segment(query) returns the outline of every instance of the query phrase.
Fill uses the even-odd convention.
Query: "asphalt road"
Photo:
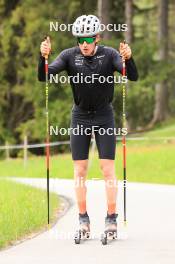
[[[57,223],[53,228],[32,239],[27,240],[20,244],[0,252],[0,264],[31,264],[35,263],[48,264],[70,263],[81,264],[94,264],[98,263],[103,264],[124,263],[147,264],[175,264],[175,186],[131,183],[127,183],[127,214],[128,222],[127,229],[123,227],[122,219],[123,217],[123,202],[122,183],[119,183],[119,195],[118,199],[119,203],[119,238],[105,246],[101,245],[100,236],[104,228],[104,220],[106,212],[106,205],[104,183],[103,181],[87,181],[88,193],[88,210],[91,221],[91,239],[78,245],[74,245],[73,236],[78,226],[77,208],[75,202],[73,180],[55,180],[51,182],[51,190],[68,197],[72,201],[72,205],[68,211]],[[46,180],[40,179],[15,179],[21,182],[33,185],[42,188],[46,188]]]

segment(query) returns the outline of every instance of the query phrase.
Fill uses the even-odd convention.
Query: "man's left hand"
[[[128,44],[124,43],[120,43],[119,51],[121,56],[122,56],[122,58],[126,60],[130,59],[132,54],[131,49]]]

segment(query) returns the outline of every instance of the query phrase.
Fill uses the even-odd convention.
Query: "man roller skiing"
[[[104,176],[107,202],[107,214],[105,220],[105,229],[116,230],[117,226],[118,209],[116,205],[117,191],[117,182],[115,172],[115,163],[116,137],[115,133],[107,133],[109,128],[111,132],[115,128],[114,117],[114,112],[112,104],[114,89],[114,83],[106,77],[113,76],[115,71],[122,73],[122,57],[125,59],[127,76],[129,80],[134,81],[138,80],[138,73],[133,59],[131,50],[128,44],[120,43],[119,52],[110,47],[98,45],[100,38],[100,21],[96,16],[90,15],[84,15],[77,18],[73,25],[72,30],[73,36],[77,37],[77,46],[62,51],[54,61],[48,67],[49,77],[51,73],[54,75],[65,70],[71,76],[75,76],[80,73],[86,81],[77,83],[72,80],[71,85],[73,94],[74,102],[71,114],[71,129],[79,126],[83,127],[83,133],[76,135],[72,132],[70,136],[70,144],[74,168],[75,190],[79,214],[80,230],[90,231],[90,221],[86,207],[86,186],[85,182],[87,173],[89,148],[93,130],[99,155],[101,169]],[[47,39],[41,43],[40,49],[41,55],[39,60],[38,73],[39,81],[45,81],[44,59],[45,55],[49,55],[50,51],[50,44]],[[106,79],[102,82],[98,79],[101,75]],[[95,80],[85,78],[91,76],[96,76]],[[105,133],[98,133],[101,128]]]

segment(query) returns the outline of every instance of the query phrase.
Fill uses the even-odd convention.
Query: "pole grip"
[[[45,35],[44,40],[48,41],[47,42],[50,46],[50,50],[51,52],[51,47],[50,36],[49,35]],[[48,60],[49,55],[47,54],[45,54],[44,58],[45,56],[45,60]],[[49,38],[49,39],[48,40],[48,38]]]

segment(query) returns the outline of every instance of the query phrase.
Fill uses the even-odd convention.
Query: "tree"
[[[160,0],[160,4],[159,8],[160,8],[158,37],[159,49],[159,60],[163,66],[166,62],[168,57],[168,11],[169,1],[167,0]],[[152,126],[156,123],[165,120],[168,114],[168,92],[167,81],[168,80],[164,79],[163,80],[156,84],[155,89],[156,94],[155,95],[155,104],[153,118],[150,124],[150,126]]]
[[[133,38],[133,28],[132,24],[133,16],[133,0],[125,0],[125,19],[127,26],[128,30],[125,33],[125,38],[127,43],[131,43]]]
[[[108,0],[98,0],[98,8],[97,6],[98,12],[98,16],[102,24],[106,25],[110,23],[110,14],[109,16],[110,10],[110,1]],[[110,37],[110,32],[107,30],[106,29],[103,33],[103,38],[104,40],[108,40]]]
[[[133,0],[125,0],[125,22],[127,25],[127,31],[125,33],[125,38],[126,42],[130,44],[132,42],[133,36],[133,28],[132,24],[133,16]],[[126,118],[126,124],[129,132],[131,129],[131,125],[128,118],[127,120]],[[127,84],[127,89],[129,85],[130,84]]]

